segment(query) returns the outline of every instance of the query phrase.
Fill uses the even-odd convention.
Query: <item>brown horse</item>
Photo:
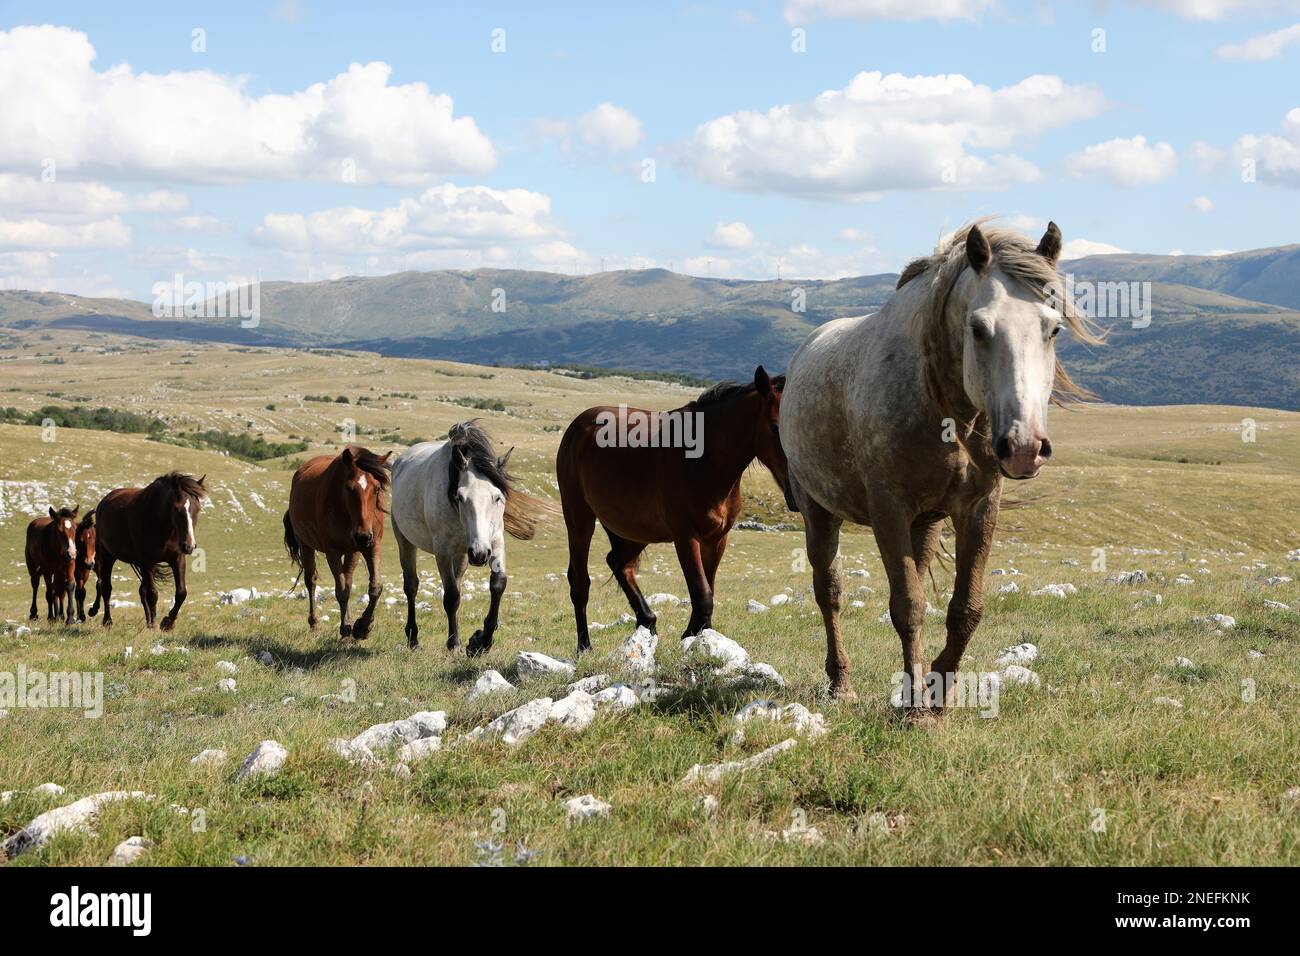
[[[195,533],[202,504],[208,495],[204,476],[197,479],[178,472],[171,472],[155,479],[145,487],[119,488],[109,492],[98,504],[95,514],[95,569],[98,580],[99,599],[104,603],[103,627],[112,625],[112,567],[119,560],[129,564],[141,579],[139,591],[147,627],[153,628],[157,622],[164,631],[171,630],[186,596],[186,557],[195,551]],[[159,566],[165,566],[175,584],[174,605],[160,623],[157,619],[158,592],[155,576]]]
[[[66,624],[73,624],[72,591],[76,556],[75,527],[79,506],[57,510],[50,506],[48,516],[39,517],[30,522],[27,529],[25,556],[32,587],[32,599],[29,616],[33,620],[37,619],[37,594],[40,581],[44,579],[48,620],[53,621],[64,616]]]
[[[635,574],[639,557],[649,543],[673,541],[686,579],[693,610],[683,638],[711,626],[716,571],[725,550],[728,534],[741,510],[740,476],[757,457],[788,493],[786,460],[778,438],[779,412],[784,376],[770,378],[760,365],[751,384],[719,383],[685,406],[667,413],[608,406],[589,408],[574,419],[561,440],[556,466],[570,554],[568,573],[580,653],[590,648],[586,612],[590,581],[586,562],[596,520],[600,520],[612,544],[606,560],[640,625],[655,630],[656,617],[639,589]]]
[[[318,456],[301,465],[292,478],[289,507],[283,516],[285,546],[292,561],[300,567],[308,594],[309,606],[308,625],[313,629],[317,627],[316,598],[316,551],[323,551],[335,581],[335,593],[341,612],[339,635],[362,640],[368,636],[382,588],[380,577],[380,550],[384,529],[384,495],[390,486],[390,452],[381,457],[364,448],[349,444],[338,456]],[[364,559],[369,577],[368,604],[354,626],[351,622],[350,595],[358,554]]]
[[[84,604],[86,593],[86,585],[95,565],[97,533],[95,526],[95,511],[90,511],[82,518],[76,529],[75,535],[76,551],[76,564],[74,575],[78,622],[85,622],[87,614]],[[99,609],[99,589],[97,583],[94,603],[89,612],[90,616],[95,616]]]

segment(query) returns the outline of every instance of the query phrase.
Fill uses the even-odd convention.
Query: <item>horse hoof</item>
[[[849,703],[856,702],[858,697],[850,684],[844,683],[833,684],[830,689],[830,694],[831,698],[837,701]]]
[[[346,624],[340,624],[339,631],[340,636],[346,638],[351,637],[353,633],[353,626],[350,623]]]
[[[466,648],[468,657],[472,658],[481,656],[487,652],[491,646],[491,642],[484,639],[481,631],[476,631],[472,636]]]
[[[408,650],[413,651],[418,650],[420,646],[418,640],[414,639],[410,639],[408,642]]]
[[[169,617],[164,617],[160,623],[161,630],[165,632],[171,631],[174,628],[175,620]]]
[[[460,643],[459,639],[449,639],[446,643],[446,649],[449,651],[455,651],[460,647]]]

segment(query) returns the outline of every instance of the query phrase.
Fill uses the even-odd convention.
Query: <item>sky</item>
[[[159,281],[322,280],[416,269],[502,267],[577,273],[658,266],[697,276],[819,278],[895,271],[966,220],[990,213],[1031,234],[1057,221],[1069,256],[1118,251],[1207,255],[1300,242],[1300,0],[780,0],[752,3],[365,4],[291,0],[223,4],[0,2],[0,287],[148,299]]]

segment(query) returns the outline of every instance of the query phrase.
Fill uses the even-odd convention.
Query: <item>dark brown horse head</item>
[[[177,541],[179,551],[186,556],[192,554],[196,547],[196,531],[202,504],[209,494],[204,484],[206,475],[196,479],[189,475],[177,472],[172,472],[155,479],[148,490],[154,495],[163,527],[169,528]]]
[[[779,434],[781,397],[785,382],[785,375],[770,377],[761,364],[755,371],[754,386],[761,403],[761,409],[755,424],[755,441],[756,457],[771,471],[784,493],[787,505],[793,512],[798,510],[793,501],[789,483],[787,459],[781,444]]]
[[[51,537],[53,544],[50,548],[51,558],[57,553],[60,566],[73,563],[76,559],[76,526],[79,506],[57,510],[50,506],[48,512],[51,523],[47,532]]]
[[[95,511],[90,511],[81,519],[76,528],[75,535],[75,548],[77,565],[79,570],[86,571],[93,569],[95,562],[96,540]]]
[[[377,526],[381,523],[384,510],[384,493],[388,490],[391,480],[390,463],[391,451],[381,457],[362,447],[348,445],[339,456],[344,475],[344,502],[355,545],[362,550],[369,548],[375,540]]]

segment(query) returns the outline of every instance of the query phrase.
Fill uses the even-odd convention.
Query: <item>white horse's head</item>
[[[467,546],[468,561],[475,566],[482,566],[488,563],[493,551],[493,541],[499,538],[503,527],[507,494],[489,477],[482,472],[478,463],[459,446],[452,445],[452,471],[455,476],[455,484],[449,496],[461,522]],[[509,452],[494,463],[498,473],[504,474]]]
[[[990,442],[1004,476],[1015,479],[1034,478],[1052,454],[1052,445],[1047,429],[1047,412],[1057,375],[1055,340],[1065,320],[1057,306],[1063,301],[1054,272],[1061,248],[1061,232],[1052,222],[1034,252],[1050,267],[1050,289],[1025,283],[1023,264],[1014,276],[1005,271],[978,225],[971,226],[964,245],[970,268],[961,281],[970,286],[958,300],[965,302],[962,377],[967,399],[988,418]]]

